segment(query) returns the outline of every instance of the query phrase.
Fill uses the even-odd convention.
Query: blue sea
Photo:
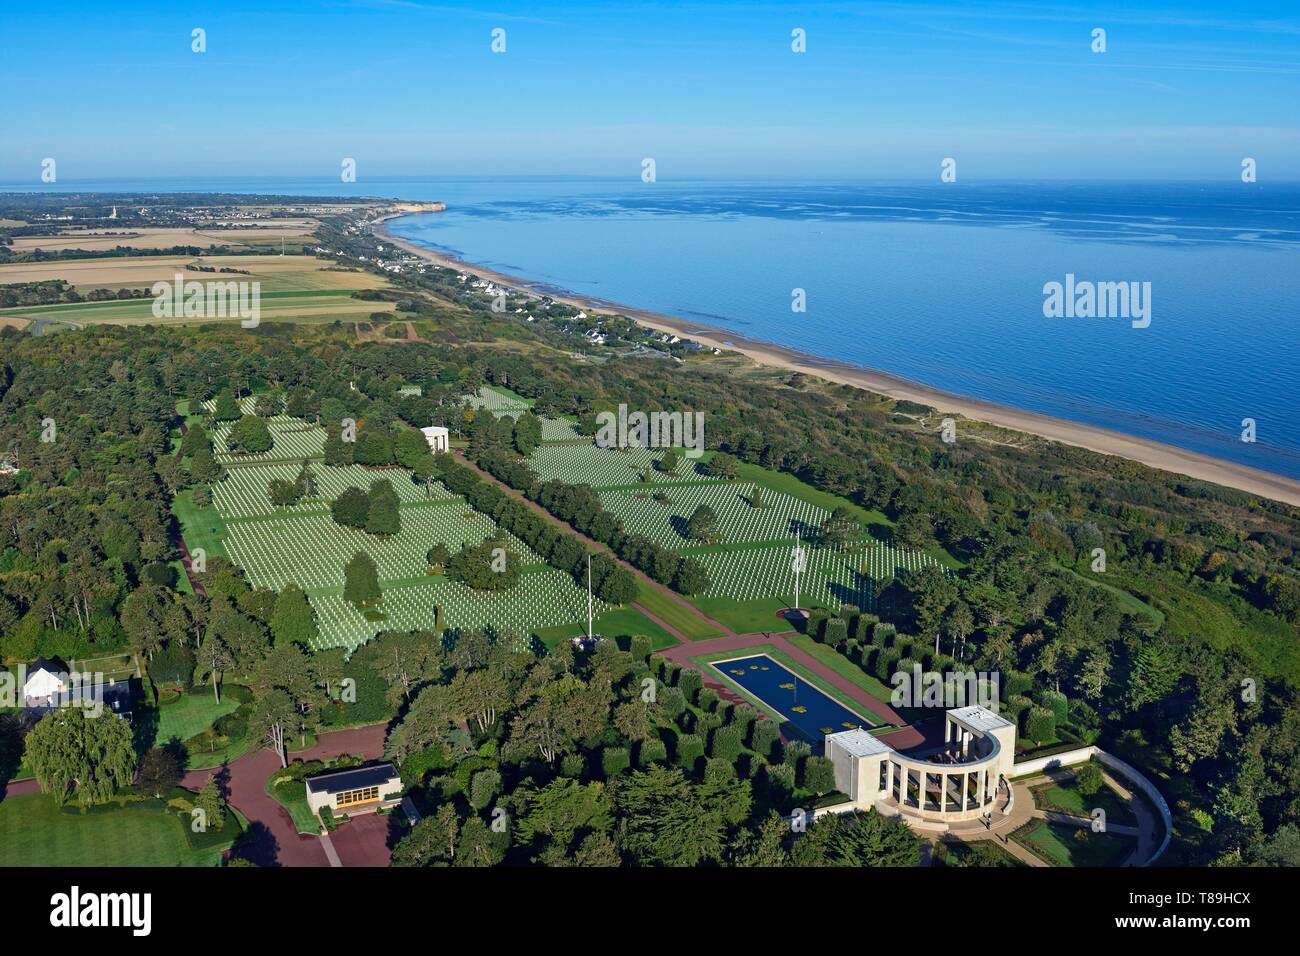
[[[573,179],[391,179],[343,185],[322,180],[214,180],[65,183],[43,189],[270,192],[316,195],[373,195],[446,201],[447,212],[405,217],[390,228],[414,242],[554,287],[673,316],[904,377],[941,390],[1121,431],[1300,479],[1300,431],[1295,404],[1300,392],[1300,184],[1184,183],[1076,183],[656,182]],[[1066,280],[1067,273],[1077,281],[1150,283],[1151,324],[1135,329],[1128,318],[1046,318],[1043,285]],[[1245,418],[1256,420],[1257,442],[1240,440]],[[794,289],[805,290],[806,312],[791,311]]]

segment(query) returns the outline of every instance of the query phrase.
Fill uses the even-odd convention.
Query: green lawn
[[[102,805],[83,815],[74,808],[62,810],[45,794],[6,798],[0,805],[0,846],[5,866],[88,866],[115,867],[138,866],[169,867],[218,866],[223,845],[196,850],[189,846],[181,817],[158,808],[157,802],[146,805]],[[232,828],[231,840],[238,831]]]
[[[596,616],[593,621],[593,631],[615,639],[640,634],[650,637],[654,651],[680,644],[677,639],[633,607],[618,608]],[[532,632],[549,650],[564,640],[586,634],[586,621],[538,629]]]
[[[1128,802],[1119,797],[1109,785],[1103,784],[1100,790],[1091,795],[1084,795],[1078,790],[1076,781],[1072,778],[1066,781],[1049,783],[1033,787],[1031,791],[1037,807],[1047,810],[1055,810],[1089,818],[1093,810],[1099,808],[1103,810],[1109,823],[1136,827],[1137,819]]]
[[[186,694],[157,708],[159,720],[154,745],[163,745],[174,738],[184,742],[208,729],[218,718],[237,709],[240,703],[227,696],[218,705],[209,689],[202,693]]]
[[[281,775],[277,772],[267,782],[264,790],[287,810],[299,832],[314,835],[320,833],[320,824],[307,802],[305,782]]]
[[[1010,837],[1057,866],[1072,867],[1102,867],[1122,865],[1132,853],[1136,842],[1133,838],[1103,833],[1093,833],[1090,829],[1038,820],[1033,820]]]
[[[219,512],[213,505],[202,509],[193,503],[193,490],[185,490],[176,495],[173,500],[172,510],[181,527],[182,535],[186,544],[192,551],[197,548],[205,549],[207,557],[225,556],[224,542],[227,532],[226,525]]]
[[[723,636],[722,632],[710,626],[704,621],[670,597],[651,587],[642,584],[637,602],[652,614],[680,632],[688,639],[693,641],[710,639]]]
[[[778,615],[779,611],[789,606],[787,602],[776,598],[742,601],[724,597],[689,598],[692,604],[714,619],[728,626],[738,633],[773,632],[785,634],[795,631],[794,625]]]

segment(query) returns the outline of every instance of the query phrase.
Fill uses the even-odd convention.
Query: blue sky
[[[642,157],[655,157],[660,178],[815,177],[933,179],[942,157],[955,156],[963,179],[1051,178],[1218,179],[1237,176],[1242,156],[1256,158],[1261,178],[1300,180],[1300,3],[1202,2],[1127,11],[1129,4],[909,3],[492,3],[480,7],[401,0],[340,0],[306,3],[51,2],[5,4],[0,15],[1,181],[37,180],[43,157],[57,158],[60,184],[105,177],[242,176],[336,176],[342,156],[356,158],[360,177],[471,175],[639,175]],[[191,30],[206,30],[207,53],[191,53]],[[1107,52],[1090,50],[1092,29],[1106,29]],[[789,49],[794,28],[806,30],[807,53]],[[492,29],[506,30],[506,53],[491,52]]]

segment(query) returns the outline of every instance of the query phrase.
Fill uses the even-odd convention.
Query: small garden
[[[340,770],[364,765],[366,762],[361,756],[344,755],[329,761],[292,761],[287,768],[276,771],[268,780],[264,791],[286,809],[300,833],[315,835],[320,833],[323,821],[331,830],[334,819],[331,815],[324,821],[318,819],[308,805],[305,779],[310,776],[332,770]]]
[[[1009,837],[1051,865],[1067,867],[1115,867],[1123,865],[1132,854],[1136,846],[1136,839],[1111,833],[1094,832],[1090,827],[1050,822],[1042,819],[1034,819],[1013,832]]]

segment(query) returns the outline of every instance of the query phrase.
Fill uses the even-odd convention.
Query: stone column
[[[979,807],[982,810],[985,804],[986,791],[987,769],[982,769],[978,771],[977,792],[977,799]]]

